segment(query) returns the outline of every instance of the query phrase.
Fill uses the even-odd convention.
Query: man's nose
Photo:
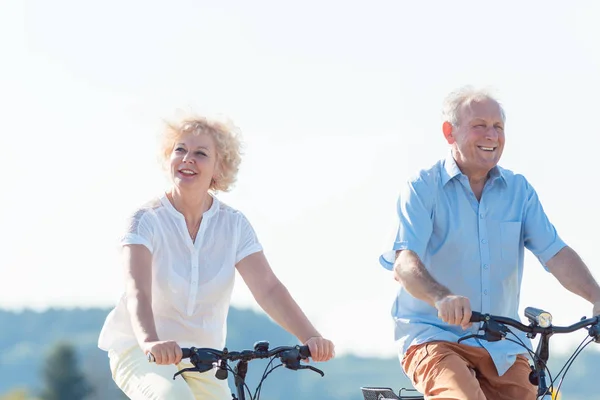
[[[486,130],[486,139],[493,140],[491,141],[495,141],[498,139],[499,135],[497,128],[492,126]]]

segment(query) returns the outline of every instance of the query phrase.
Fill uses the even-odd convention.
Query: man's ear
[[[449,144],[453,144],[455,141],[455,139],[452,133],[453,133],[453,126],[450,122],[446,121],[443,123],[442,130],[445,138],[448,143]]]

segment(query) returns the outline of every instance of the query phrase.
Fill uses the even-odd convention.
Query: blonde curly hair
[[[226,192],[230,190],[235,182],[241,161],[241,143],[239,130],[230,120],[197,115],[188,115],[173,121],[165,121],[166,127],[161,135],[160,156],[163,166],[167,165],[175,144],[181,136],[188,134],[198,135],[203,134],[207,134],[211,136],[215,142],[217,155],[217,171],[218,175],[213,178],[209,190]]]

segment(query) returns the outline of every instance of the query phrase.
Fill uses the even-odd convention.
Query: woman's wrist
[[[322,335],[318,333],[314,334],[313,334],[309,336],[309,337],[302,341],[304,343],[305,343],[312,339],[317,338],[322,338]]]

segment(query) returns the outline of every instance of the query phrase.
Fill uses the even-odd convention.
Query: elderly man
[[[457,343],[459,338],[475,333],[478,328],[469,322],[472,310],[517,318],[525,248],[532,252],[544,267],[553,274],[564,287],[592,303],[594,316],[600,313],[600,287],[582,260],[560,237],[546,215],[534,189],[524,177],[498,166],[505,142],[505,114],[501,105],[488,93],[468,87],[452,93],[445,102],[442,130],[450,149],[448,156],[429,168],[421,171],[404,186],[398,202],[399,229],[392,250],[382,255],[379,262],[386,268],[393,271],[395,279],[402,284],[392,311],[395,321],[396,337],[402,348],[401,366],[414,385],[427,399],[478,400],[521,400],[536,399],[536,389],[529,381],[530,366],[523,347],[511,341],[488,342],[471,339]],[[530,340],[521,334],[520,339],[530,346]]]

